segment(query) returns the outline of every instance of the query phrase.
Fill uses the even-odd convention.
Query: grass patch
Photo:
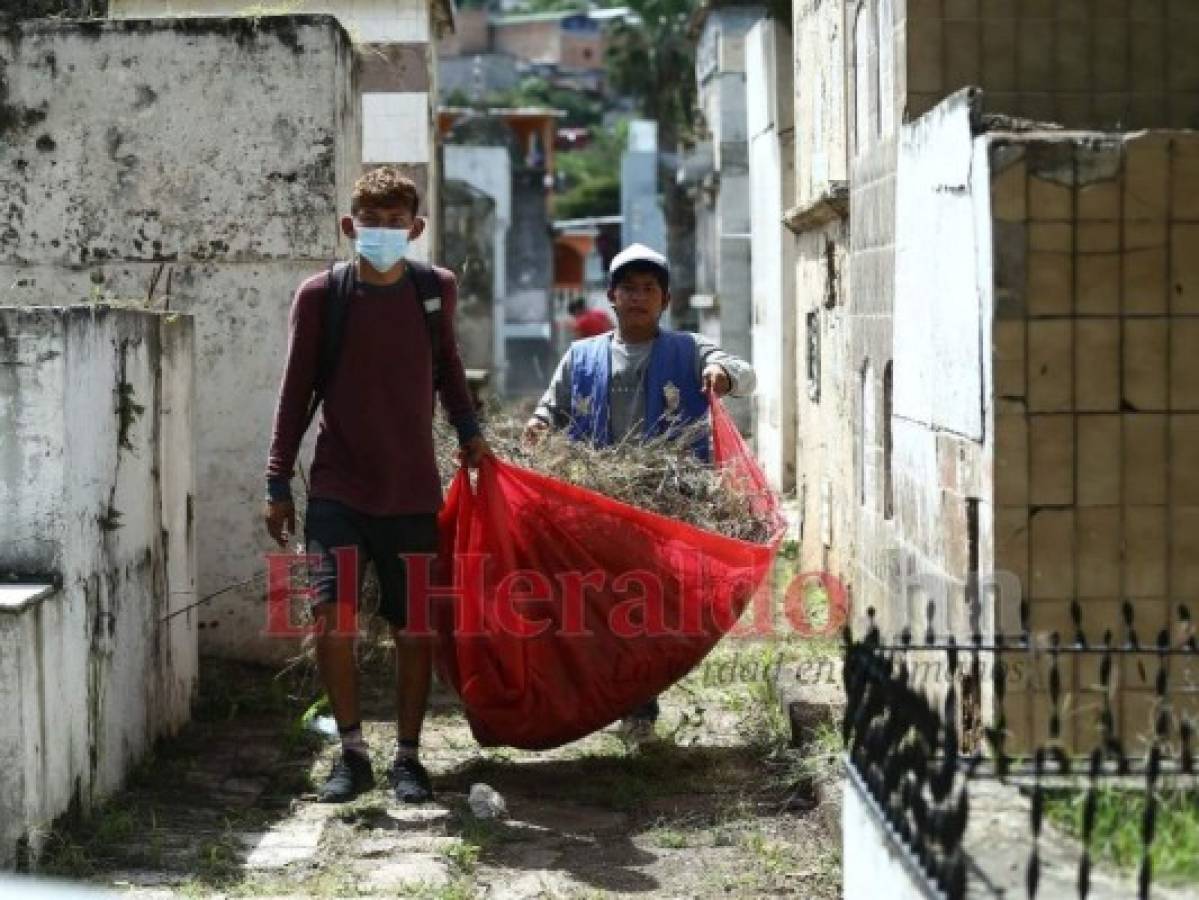
[[[296,730],[303,727],[299,720],[318,706],[300,696],[306,692],[307,685],[300,685],[265,668],[209,659],[204,659],[192,714],[195,722],[221,722],[230,721],[244,715],[294,717]]]
[[[224,833],[210,838],[200,843],[196,850],[194,860],[195,871],[199,874],[197,880],[212,886],[224,886],[239,880],[242,874],[240,864],[240,847],[229,828]]]
[[[388,807],[386,800],[376,795],[367,793],[347,803],[341,804],[335,815],[337,820],[349,826],[371,828],[380,827],[388,821],[387,811]]]
[[[40,873],[74,879],[96,878],[113,869],[150,868],[179,873],[180,880],[198,895],[210,895],[214,886],[224,889],[242,882],[241,849],[234,831],[260,828],[279,817],[279,801],[311,788],[308,760],[321,741],[305,728],[304,705],[292,684],[265,669],[206,659],[194,709],[194,720],[178,737],[158,742],[130,772],[125,790],[92,807],[86,815],[76,808],[63,815],[51,828],[34,869]],[[283,756],[271,762],[262,754],[231,759],[227,776],[242,776],[266,782],[260,805],[216,804],[188,778],[232,719],[259,717],[276,717]],[[202,778],[220,780],[220,772],[209,773],[200,765]],[[196,834],[195,841],[181,844],[181,835]],[[258,741],[261,729],[251,732]],[[181,793],[190,800],[180,804]]]
[[[51,829],[36,868],[37,873],[72,879],[83,879],[96,875],[114,861],[137,865],[156,865],[162,858],[162,836],[154,809],[136,806],[130,798],[123,795],[99,806],[87,819],[71,813],[63,816]]]
[[[1199,793],[1180,791],[1161,791],[1156,794],[1156,824],[1151,856],[1154,880],[1172,883],[1193,883],[1199,881]],[[1145,793],[1139,791],[1110,788],[1097,792],[1094,825],[1091,840],[1092,854],[1122,869],[1135,871],[1140,864],[1142,852],[1141,832],[1146,803]],[[1046,812],[1052,822],[1081,840],[1086,799],[1086,791],[1055,793],[1047,798]]]
[[[481,845],[468,840],[460,840],[445,850],[443,854],[454,872],[462,876],[473,876],[477,868],[481,851]]]
[[[416,885],[404,888],[398,896],[420,900],[473,900],[480,896],[480,892],[470,880],[458,877],[447,884],[438,886],[424,885]]]
[[[97,871],[98,866],[91,847],[86,843],[79,841],[72,833],[55,830],[48,837],[37,870],[40,874],[78,880],[87,878]]]
[[[356,873],[345,867],[336,866],[306,875],[292,875],[266,874],[250,875],[243,881],[221,885],[219,896],[233,898],[272,896],[336,897],[357,896],[362,893]],[[179,895],[190,898],[212,898],[214,885],[203,877],[195,877],[177,886],[175,890]]]
[[[653,828],[647,835],[648,840],[655,846],[667,849],[681,849],[694,846],[696,842],[693,835],[679,829],[670,827]]]
[[[754,868],[769,876],[778,876],[794,870],[796,863],[794,853],[782,842],[772,838],[758,829],[744,834],[739,842],[739,847],[746,853]]]
[[[521,832],[501,820],[479,819],[470,812],[467,802],[463,801],[456,808],[448,830],[451,835],[458,838],[460,843],[446,852],[447,858],[460,874],[472,874],[481,859],[485,860],[487,856],[499,846],[525,840]]]

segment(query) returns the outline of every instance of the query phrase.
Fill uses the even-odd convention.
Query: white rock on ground
[[[507,809],[505,800],[495,789],[485,783],[475,783],[470,787],[468,802],[471,811],[476,818],[483,819],[502,819],[507,817]]]

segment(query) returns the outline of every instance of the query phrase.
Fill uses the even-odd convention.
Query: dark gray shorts
[[[403,628],[408,620],[406,564],[401,555],[417,553],[435,554],[440,546],[436,514],[418,514],[380,517],[361,513],[335,501],[316,498],[309,501],[304,522],[306,553],[321,557],[321,563],[309,573],[309,582],[315,594],[314,605],[337,601],[338,564],[332,550],[347,547],[357,548],[358,568],[355,579],[354,603],[358,603],[361,593],[365,568],[368,561],[374,564],[380,587],[378,614],[396,628]]]

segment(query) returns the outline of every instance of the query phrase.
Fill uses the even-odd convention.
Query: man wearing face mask
[[[317,664],[341,735],[342,753],[318,796],[329,803],[350,800],[375,784],[361,725],[353,634],[338,631],[337,601],[357,601],[366,562],[374,563],[380,586],[379,614],[391,624],[396,645],[397,751],[389,776],[398,800],[417,803],[432,798],[430,778],[419,760],[419,739],[430,687],[432,648],[428,635],[406,635],[407,605],[404,554],[437,552],[437,515],[442,499],[432,437],[434,388],[458,436],[462,463],[473,467],[490,451],[480,432],[453,330],[457,286],[452,272],[434,267],[441,300],[421,296],[411,266],[403,260],[409,243],[423,232],[416,186],[393,167],[381,167],[364,174],[354,185],[349,216],[341,218],[341,231],[356,243],[352,287],[340,322],[336,362],[318,377],[327,345],[321,344],[333,298],[331,271],[312,276],[299,287],[291,309],[289,347],[277,406],[267,469],[266,523],[269,534],[283,547],[296,527],[290,485],[296,458],[316,401],[320,401],[320,416],[304,526],[307,553],[322,560],[309,576],[317,638]],[[356,588],[351,598],[338,598],[338,565],[358,563],[346,580]],[[426,318],[428,309],[440,302],[441,313],[436,337]]]

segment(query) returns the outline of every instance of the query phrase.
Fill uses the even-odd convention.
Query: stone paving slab
[[[571,882],[559,872],[551,871],[535,871],[520,873],[512,872],[508,878],[499,878],[487,887],[485,894],[486,900],[530,900],[530,898],[556,898],[568,896],[571,892]]]
[[[445,861],[430,853],[404,853],[397,858],[371,867],[366,873],[366,880],[373,888],[392,889],[408,889],[420,887],[437,888],[446,886],[451,880],[449,868]]]
[[[246,869],[255,870],[281,869],[294,863],[312,860],[316,855],[326,822],[322,819],[292,819],[285,821],[265,832],[239,834],[236,839],[248,850],[244,863]]]

